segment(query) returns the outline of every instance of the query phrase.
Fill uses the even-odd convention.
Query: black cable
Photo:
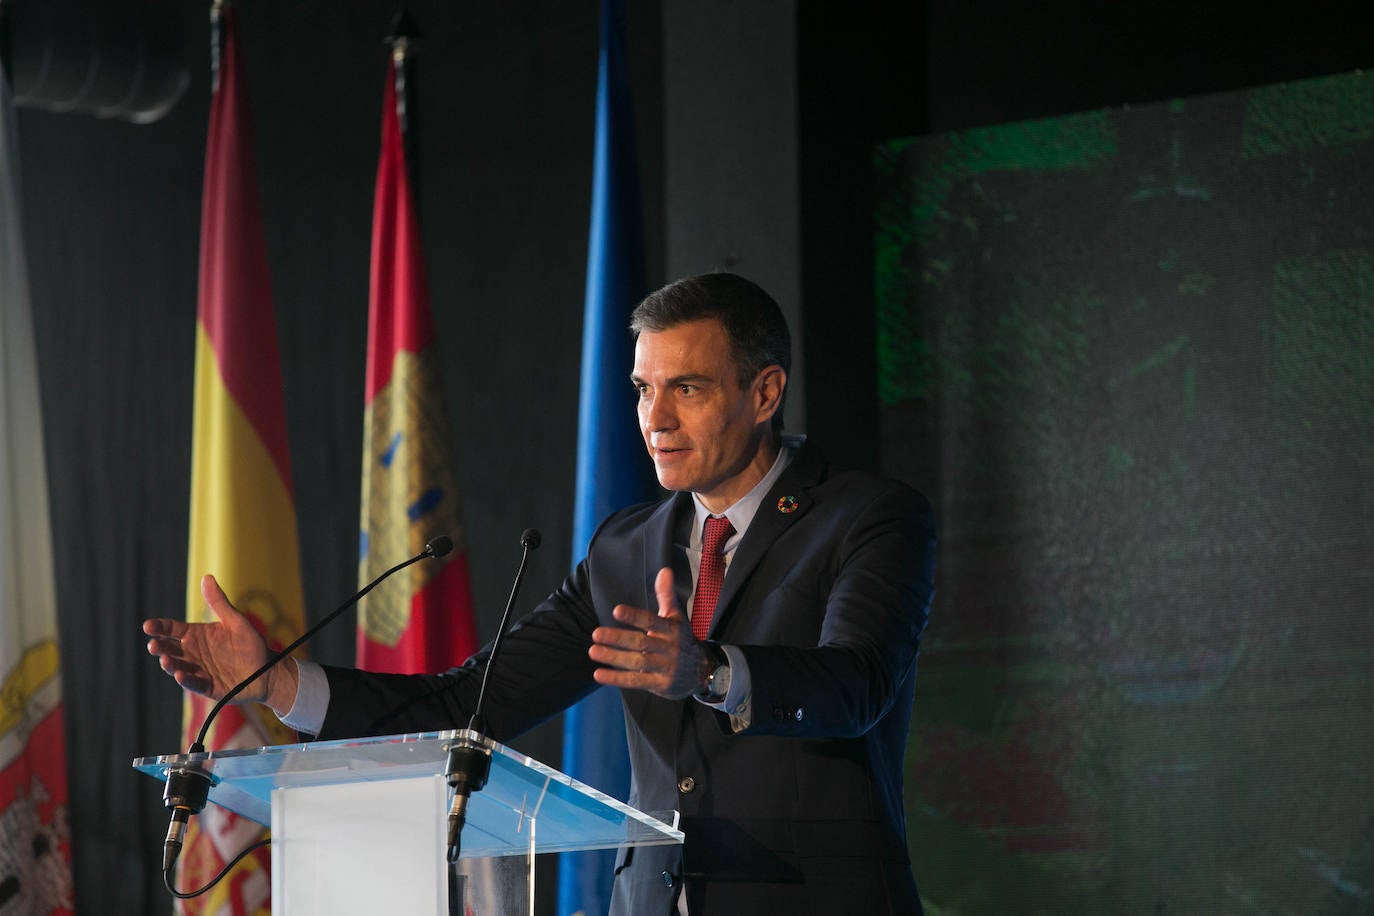
[[[223,867],[221,871],[204,886],[194,891],[186,892],[178,891],[174,886],[173,874],[175,867],[166,869],[163,873],[163,880],[166,888],[172,896],[178,899],[190,899],[206,893],[224,878],[230,870],[249,854],[270,844],[272,839],[268,837],[248,846],[233,859]]]

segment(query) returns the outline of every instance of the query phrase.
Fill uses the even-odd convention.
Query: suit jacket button
[[[690,794],[696,789],[696,782],[694,778],[689,776],[685,776],[680,779],[678,785],[680,793],[685,794]]]
[[[672,874],[666,870],[661,873],[661,879],[665,887],[671,888],[674,884],[674,879]]]
[[[804,708],[798,707],[793,713],[793,718],[799,722],[803,720],[804,716]]]

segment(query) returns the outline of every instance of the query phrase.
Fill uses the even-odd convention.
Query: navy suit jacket
[[[855,912],[905,914],[921,912],[907,850],[902,785],[918,649],[933,592],[934,528],[929,505],[920,494],[896,482],[828,465],[812,446],[804,446],[770,491],[731,558],[709,638],[741,648],[752,678],[751,724],[734,733],[726,716],[694,700],[668,701],[643,691],[622,691],[632,769],[631,805],[649,812],[681,810],[685,844],[624,850],[617,863],[613,914],[669,916],[684,889],[692,914]],[[690,494],[676,494],[660,503],[620,511],[603,523],[583,560],[560,588],[510,632],[492,673],[485,716],[491,736],[506,741],[557,713],[595,688],[587,652],[593,628],[614,623],[611,609],[621,602],[654,609],[653,579],[664,565],[687,570],[684,551],[693,511]],[[466,727],[488,649],[441,675],[383,675],[326,667],[332,696],[320,739]]]

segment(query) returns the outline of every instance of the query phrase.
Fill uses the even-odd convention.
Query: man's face
[[[638,409],[641,430],[661,485],[668,490],[696,492],[713,511],[721,511],[746,494],[771,466],[773,452],[761,449],[767,427],[778,405],[785,377],[778,366],[763,370],[746,389],[741,389],[727,337],[720,323],[706,318],[657,331],[642,332],[637,340],[632,380],[639,392]]]

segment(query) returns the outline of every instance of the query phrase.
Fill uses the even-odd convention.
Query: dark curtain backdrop
[[[122,8],[183,34],[190,89],[167,119],[145,125],[21,109],[22,175],[48,444],[68,721],[74,843],[80,912],[154,914],[170,909],[154,864],[165,826],[159,785],[129,770],[132,757],[178,750],[180,696],[145,654],[137,622],[147,614],[182,614],[200,187],[208,93],[206,8],[179,0],[148,0]],[[422,29],[415,167],[482,633],[490,636],[513,571],[519,531],[533,524],[545,534],[525,587],[531,601],[565,572],[572,496],[577,374],[590,179],[597,1],[491,3],[408,2]],[[1203,15],[1182,2],[1086,15],[1065,1],[1028,20],[1013,3],[982,10],[947,1],[835,3],[797,2],[802,125],[803,313],[809,328],[808,428],[835,454],[857,464],[877,464],[874,326],[872,312],[871,143],[879,139],[1332,72],[1372,63],[1345,11],[1319,8],[1295,15]],[[255,116],[259,174],[284,366],[308,614],[319,618],[354,587],[369,220],[389,3],[243,0],[244,48]],[[629,25],[652,283],[661,281],[666,227],[674,220],[710,220],[710,214],[663,214],[658,1],[631,4]],[[352,658],[352,634],[345,625],[314,644],[315,658],[344,663]],[[547,729],[521,742],[537,758],[557,762],[556,729]]]

